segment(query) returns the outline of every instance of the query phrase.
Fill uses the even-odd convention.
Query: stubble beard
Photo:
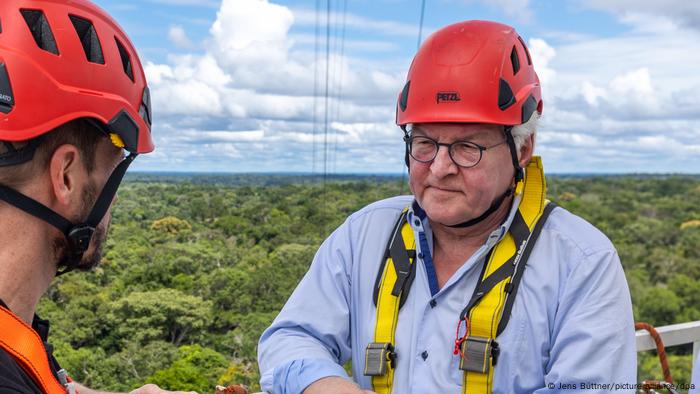
[[[88,271],[94,269],[100,262],[102,257],[104,244],[106,239],[108,223],[103,226],[101,222],[96,228],[92,236],[88,250],[80,256],[75,253],[74,249],[63,234],[57,236],[53,241],[53,248],[55,259],[59,269],[63,267],[72,267],[77,270],[84,271]],[[96,189],[92,183],[88,183],[82,197],[83,212],[77,217],[73,218],[73,223],[83,223],[89,215],[94,205],[97,198],[97,194]],[[79,262],[75,260],[79,258]]]

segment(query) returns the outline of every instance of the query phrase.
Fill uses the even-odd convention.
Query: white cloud
[[[371,52],[398,52],[401,48],[398,42],[383,41],[375,40],[365,40],[346,38],[343,45],[346,50],[351,50]],[[296,33],[292,34],[288,34],[288,36],[295,45],[314,45],[316,40],[315,35],[311,34]]]
[[[400,22],[387,20],[380,20],[369,18],[351,13],[347,13],[344,18],[347,29],[360,29],[364,31],[369,31],[377,33],[399,36],[411,37],[415,39],[418,34],[418,26],[415,24],[408,25]],[[303,8],[294,8],[293,11],[296,23],[302,26],[315,26],[317,16],[315,10]],[[333,11],[330,14],[331,23],[343,19],[342,15]],[[318,21],[319,27],[325,29],[327,24],[325,11]],[[423,26],[424,33],[433,29]]]
[[[534,67],[543,86],[547,84],[555,77],[555,71],[551,68],[549,66],[550,61],[556,56],[556,50],[548,44],[545,40],[536,38],[529,39],[528,48],[532,58]]]
[[[168,65],[148,63],[145,69],[154,88],[155,106],[158,111],[174,115],[179,114],[181,107],[187,107],[182,112],[194,115],[198,110],[210,115],[282,119],[295,119],[312,116],[314,72],[316,67],[319,84],[323,84],[326,71],[325,58],[320,58],[317,66],[309,56],[298,54],[291,49],[293,42],[287,34],[295,18],[289,9],[263,0],[248,0],[242,1],[224,0],[210,31],[211,35],[205,55],[170,56]],[[351,65],[348,58],[333,55],[330,59],[332,77],[329,93],[333,96],[339,89],[338,75],[343,75],[343,96],[350,100],[362,98],[369,99],[366,105],[374,104],[377,100],[392,101],[403,81],[403,75],[396,73],[391,74],[378,70],[363,70]],[[343,113],[355,112],[359,102],[343,103]],[[340,106],[335,97],[331,97],[331,105]],[[322,85],[317,93],[325,92]],[[377,111],[365,110],[370,114]]]
[[[183,27],[181,26],[171,26],[168,32],[168,36],[169,40],[179,48],[188,49],[193,49],[194,45],[188,37]]]
[[[210,30],[214,42],[211,50],[219,61],[225,66],[238,67],[242,65],[263,65],[272,63],[280,65],[286,61],[286,55],[289,45],[286,35],[294,20],[293,14],[288,8],[262,0],[248,0],[240,1],[224,0],[217,14],[217,18]]]
[[[532,11],[529,7],[530,0],[479,0],[484,4],[492,7],[504,12],[505,14],[525,23],[532,21],[534,15]]]
[[[668,17],[626,13],[620,18],[633,29],[625,33],[610,37],[581,36],[577,39],[573,37],[554,46],[532,38],[529,43],[535,66],[541,78],[545,95],[544,116],[538,139],[538,151],[545,156],[545,162],[560,172],[658,172],[671,171],[696,172],[700,170],[698,135],[700,135],[700,100],[695,92],[700,86],[700,78],[693,69],[700,61],[700,54],[696,49],[700,34],[671,21]],[[660,22],[645,28],[639,27],[652,20]]]
[[[532,21],[535,16],[530,8],[530,0],[461,0],[465,3],[480,3],[492,9],[503,13],[523,23],[528,23]]]
[[[219,0],[146,0],[147,2],[175,6],[195,6],[212,8],[216,8],[219,4]]]
[[[324,108],[325,53],[316,65],[309,47],[316,39],[293,25],[313,26],[316,15],[303,10],[291,9],[262,0],[223,0],[200,54],[171,55],[164,64],[146,62],[146,73],[153,90],[154,110],[157,120],[154,132],[158,149],[138,162],[136,167],[212,171],[309,171],[316,144],[316,170],[321,166],[324,117],[328,112],[328,155],[342,172],[401,171],[403,156],[400,132],[393,123],[396,94],[402,88],[409,59],[372,56],[371,60],[331,55],[328,109]],[[697,137],[700,133],[700,80],[694,68],[700,61],[700,51],[696,50],[700,32],[685,28],[669,16],[654,28],[640,28],[649,22],[651,15],[626,12],[619,17],[631,30],[615,36],[569,35],[566,40],[531,38],[528,45],[544,92],[544,115],[538,137],[537,151],[544,155],[547,168],[558,172],[631,171],[682,169],[700,171]],[[348,14],[348,27],[373,34],[370,40],[354,40],[359,47],[382,43],[387,52],[415,46],[415,34],[398,22],[379,21]],[[320,97],[313,98],[315,69]],[[529,8],[528,1],[514,1],[511,6]],[[386,36],[403,36],[394,43],[386,40]],[[315,135],[312,120],[315,107],[317,124]],[[342,73],[342,100],[337,97]],[[346,49],[353,46],[351,37],[346,43]],[[236,168],[231,168],[231,158],[235,158]]]
[[[654,0],[617,0],[613,1],[605,0],[583,0],[579,3],[584,7],[588,7],[611,12],[628,19],[631,14],[644,14],[656,16],[664,16],[674,20],[681,24],[695,28],[700,30],[700,2],[696,1],[678,0],[666,0],[662,1]],[[651,24],[647,26],[654,28]],[[636,19],[633,15],[631,18]]]
[[[387,72],[343,56],[331,55],[330,62],[328,110],[324,97],[313,98],[314,69],[317,68],[318,93],[323,95],[326,69],[325,56],[320,56],[318,65],[314,64],[314,58],[294,48],[295,38],[288,33],[296,18],[288,8],[262,0],[223,0],[201,54],[170,55],[166,64],[146,63],[145,70],[153,92],[154,111],[159,120],[154,132],[158,149],[186,153],[192,159],[177,167],[192,170],[208,160],[212,169],[231,168],[222,162],[223,158],[245,156],[253,165],[245,164],[235,170],[263,170],[308,171],[314,143],[317,147],[317,160],[324,139],[330,142],[328,155],[335,160],[359,160],[363,163],[351,170],[372,170],[365,158],[346,156],[359,153],[376,158],[386,156],[386,140],[401,151],[401,132],[393,125],[395,96],[403,83],[403,72]],[[154,162],[167,168],[176,164],[171,156],[154,155],[143,164],[153,169]],[[172,29],[173,41],[185,42],[179,31]],[[326,112],[330,121],[326,137],[322,136]],[[312,120],[315,107],[318,126],[314,131]],[[342,76],[343,100],[337,98]],[[204,148],[208,154],[195,153]]]

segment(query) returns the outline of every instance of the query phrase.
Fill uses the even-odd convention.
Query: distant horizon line
[[[250,176],[292,176],[341,177],[351,176],[366,177],[378,176],[381,177],[399,177],[406,176],[406,173],[387,172],[369,173],[360,172],[354,173],[331,173],[327,174],[307,172],[287,172],[283,171],[257,172],[235,172],[213,171],[153,171],[131,170],[127,174],[151,175],[188,176],[205,176],[209,175],[224,176],[228,175],[235,176],[239,176],[243,175]],[[560,176],[574,176],[578,177],[587,176],[700,176],[700,172],[548,172],[547,175]]]

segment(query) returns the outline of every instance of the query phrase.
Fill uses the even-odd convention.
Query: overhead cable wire
[[[324,192],[326,186],[327,174],[328,132],[328,122],[329,110],[328,106],[329,98],[329,88],[330,66],[330,33],[331,21],[330,23],[331,0],[327,0],[326,25],[326,66],[324,102],[324,131],[323,158],[324,162],[323,169],[323,180]]]
[[[340,108],[342,103],[343,81],[344,63],[343,65],[346,31],[347,0],[343,0],[343,8],[341,28],[341,35],[340,52],[337,63],[339,63],[337,75],[338,75],[336,87],[337,87],[335,113],[334,119],[338,122],[340,122]],[[339,136],[337,132],[334,132],[333,147],[333,157],[332,161],[333,167],[333,172],[336,173],[337,169],[338,142]]]
[[[417,45],[417,49],[419,49],[421,44],[422,38],[422,33],[424,18],[426,1],[422,0],[420,17],[418,34]]]
[[[319,58],[318,54],[319,44],[319,18],[320,0],[316,0],[315,14],[314,47],[314,75],[313,98],[312,131],[312,177],[316,171],[316,145],[317,123],[318,93],[317,89],[318,81],[318,70]]]
[[[327,193],[327,169],[328,159],[327,155],[328,151],[328,122],[329,110],[328,106],[329,100],[330,61],[330,34],[331,22],[330,18],[331,12],[331,0],[327,0],[326,15],[326,73],[325,78],[324,123],[323,166],[322,206],[321,213],[327,213],[327,202],[328,198]],[[326,225],[322,225],[321,228],[324,236],[327,232]]]

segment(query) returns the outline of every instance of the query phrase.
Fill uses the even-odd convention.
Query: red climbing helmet
[[[20,141],[32,139],[70,121],[80,118],[94,119],[108,133],[113,134],[112,141],[132,153],[148,153],[154,148],[150,133],[151,121],[150,96],[143,69],[135,49],[122,29],[106,12],[88,0],[1,0],[0,5],[0,141]]]
[[[127,168],[138,154],[150,152],[154,148],[150,131],[152,118],[150,96],[143,69],[133,46],[124,32],[110,16],[88,0],[0,0],[0,140],[8,151],[0,155],[0,166],[12,166],[31,160],[42,136],[60,126],[77,119],[85,119],[110,136],[113,145],[131,152],[112,171],[87,217],[75,223],[28,196],[0,183],[0,200],[45,221],[63,233],[67,239],[69,252],[57,263],[61,274],[79,267],[82,257],[89,247],[92,237],[109,208]],[[22,149],[15,149],[11,141],[28,141]]]
[[[413,123],[454,122],[463,123],[482,123],[514,126],[525,123],[535,111],[542,112],[542,102],[540,84],[528,50],[523,40],[511,26],[487,21],[465,21],[442,28],[427,38],[416,54],[408,73],[406,83],[398,99],[396,123],[401,126]]]

